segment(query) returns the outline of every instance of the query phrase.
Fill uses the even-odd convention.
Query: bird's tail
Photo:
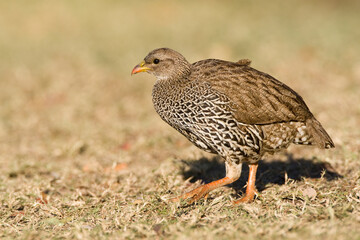
[[[326,149],[330,148],[334,148],[335,146],[331,138],[322,126],[320,122],[313,117],[313,118],[308,119],[306,122],[306,126],[314,140],[314,143],[320,148],[326,148]]]

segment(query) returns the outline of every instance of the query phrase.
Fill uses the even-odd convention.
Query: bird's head
[[[181,54],[171,49],[167,48],[160,48],[152,51],[146,56],[142,62],[135,66],[131,73],[132,75],[141,72],[147,72],[153,74],[158,79],[168,79],[181,78],[189,74],[191,65]]]

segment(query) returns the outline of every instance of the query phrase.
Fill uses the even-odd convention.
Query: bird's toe
[[[170,202],[177,202],[183,200],[188,200],[188,203],[191,204],[201,199],[202,198],[207,198],[208,194],[210,190],[209,189],[206,185],[204,185],[195,189],[180,196],[173,198],[169,199]]]

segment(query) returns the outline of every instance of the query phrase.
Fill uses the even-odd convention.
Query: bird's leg
[[[228,177],[225,177],[221,179],[201,186],[197,188],[178,197],[170,199],[170,201],[175,202],[184,199],[189,199],[189,202],[190,204],[204,197],[205,199],[210,191],[222,186],[232,183],[235,180]]]
[[[255,186],[256,178],[256,174],[258,166],[257,162],[256,164],[249,164],[249,176],[246,191],[245,196],[238,200],[233,202],[234,204],[245,203],[253,202],[255,194],[257,194],[256,188]]]
[[[226,169],[226,175],[225,177],[221,179],[201,186],[193,190],[178,197],[173,198],[168,201],[174,202],[179,201],[185,199],[189,199],[190,204],[202,198],[207,198],[209,192],[217,188],[231,183],[235,181],[240,177],[241,173],[241,165],[243,164],[236,164],[232,162],[229,160],[230,161],[225,161]]]

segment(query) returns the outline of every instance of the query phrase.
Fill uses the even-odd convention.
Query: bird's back
[[[266,126],[267,125],[295,122],[301,123],[306,127],[298,126],[300,131],[304,130],[309,136],[303,139],[310,139],[314,142],[310,144],[315,144],[322,148],[329,148],[334,146],[333,142],[321,125],[314,117],[300,95],[286,85],[267,74],[250,67],[250,62],[241,60],[236,63],[221,60],[211,59],[201,61],[197,62],[192,65],[192,72],[190,79],[210,84],[212,89],[225,95],[229,98],[234,118],[238,121],[245,124]],[[308,141],[298,141],[295,143],[300,143],[309,144]],[[295,132],[295,136],[299,136],[299,132]],[[269,131],[269,126],[265,127]]]

